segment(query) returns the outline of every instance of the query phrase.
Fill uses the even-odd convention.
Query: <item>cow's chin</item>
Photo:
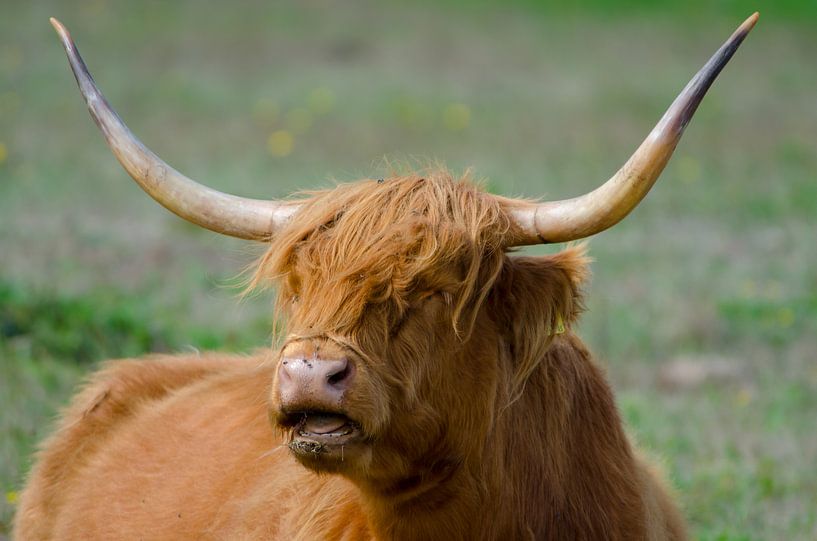
[[[303,465],[315,471],[340,473],[355,466],[367,448],[364,434],[359,423],[341,413],[308,410],[288,413],[279,417],[278,424],[288,432],[288,447],[295,458]]]

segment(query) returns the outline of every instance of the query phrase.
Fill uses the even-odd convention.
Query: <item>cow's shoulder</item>
[[[79,438],[86,440],[104,437],[147,405],[163,399],[185,388],[222,375],[258,364],[257,358],[243,356],[216,354],[193,354],[189,355],[157,355],[136,359],[109,361],[103,364],[101,369],[91,375],[83,385],[61,417],[55,436],[44,444],[44,448],[54,447],[55,440],[62,439],[72,440]],[[77,452],[88,452],[87,445],[83,445]]]
[[[186,355],[156,355],[142,358],[109,361],[87,378],[68,406],[59,417],[56,431],[42,444],[21,500],[16,519],[16,536],[21,539],[44,539],[50,537],[52,519],[64,504],[63,500],[74,480],[108,443],[144,409],[188,388],[235,371],[241,371],[259,364],[261,357],[195,353]]]

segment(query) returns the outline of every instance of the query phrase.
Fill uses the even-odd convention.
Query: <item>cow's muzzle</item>
[[[289,448],[302,459],[325,457],[338,451],[342,460],[345,447],[360,441],[363,436],[360,424],[347,415],[344,400],[355,379],[357,371],[354,360],[344,357],[328,359],[314,355],[310,356],[284,356],[279,363],[277,381],[278,408],[276,423],[289,432]]]

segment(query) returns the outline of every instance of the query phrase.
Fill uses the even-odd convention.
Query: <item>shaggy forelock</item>
[[[363,319],[364,310],[377,310],[378,318],[370,318],[383,323],[384,332],[402,318],[413,302],[426,294],[443,293],[453,307],[452,325],[461,336],[469,334],[478,307],[501,269],[504,252],[503,240],[509,228],[509,220],[496,199],[473,184],[467,174],[457,180],[443,169],[423,173],[340,185],[333,189],[308,193],[309,199],[284,230],[274,239],[268,252],[259,260],[252,285],[273,284],[277,286],[278,308],[286,312],[288,306],[299,302],[295,323],[326,332],[353,332]]]

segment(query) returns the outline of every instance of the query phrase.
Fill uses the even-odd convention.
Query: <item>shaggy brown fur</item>
[[[684,524],[657,474],[629,445],[605,377],[569,328],[582,309],[580,289],[588,263],[580,246],[542,257],[510,257],[504,244],[512,225],[499,200],[468,183],[441,172],[344,185],[313,195],[259,262],[253,285],[276,284],[278,311],[287,318],[289,332],[280,351],[261,351],[248,358],[219,355],[160,357],[111,363],[94,375],[64,414],[56,434],[45,442],[21,500],[15,531],[18,539],[516,539],[684,539]],[[356,360],[356,380],[344,399],[344,413],[361,424],[366,446],[337,460],[295,458],[285,444],[292,435],[280,422],[279,369],[281,354],[346,355]],[[569,331],[553,334],[562,321]]]

